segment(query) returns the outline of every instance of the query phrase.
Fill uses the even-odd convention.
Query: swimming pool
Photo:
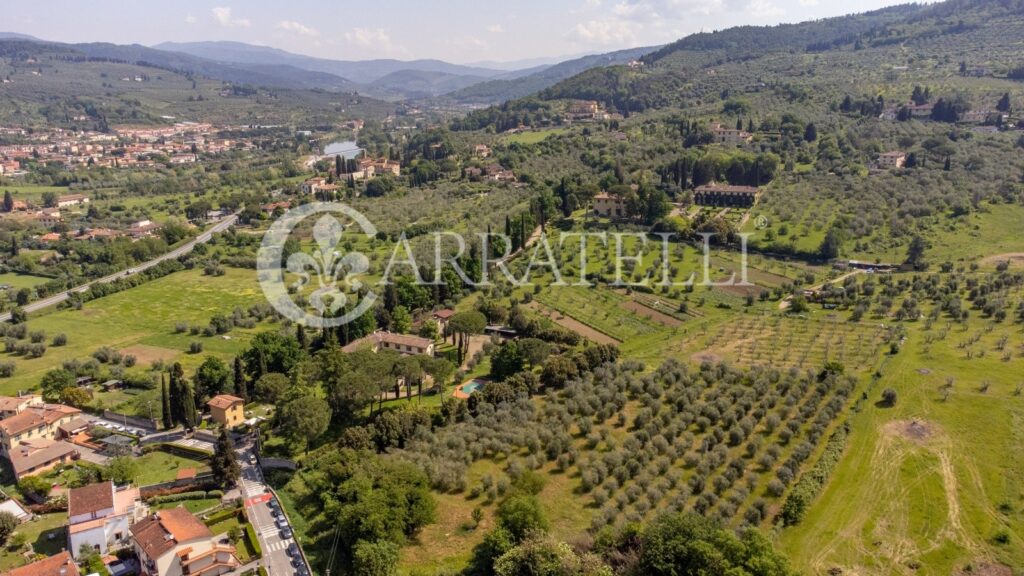
[[[479,389],[486,384],[486,381],[482,379],[473,379],[455,388],[454,396],[458,398],[468,398],[471,394]]]

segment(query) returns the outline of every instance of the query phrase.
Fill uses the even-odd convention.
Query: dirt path
[[[807,290],[820,290],[824,285],[841,282],[848,277],[865,272],[863,270],[857,269],[843,274],[836,278],[822,282],[809,288],[804,288]],[[785,310],[789,308],[792,296],[788,296],[779,302],[779,310]]]
[[[531,301],[526,307],[545,316],[560,326],[570,330],[597,344],[621,344],[621,341],[611,337],[571,317],[543,305],[536,301]]]
[[[980,261],[980,264],[985,265],[994,265],[1007,261],[1011,264],[1024,264],[1024,252],[1015,252],[1011,253],[1007,253],[988,256],[984,258]]]

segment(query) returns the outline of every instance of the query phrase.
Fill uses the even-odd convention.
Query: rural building
[[[434,356],[434,341],[428,338],[405,334],[401,334],[384,331],[376,331],[376,332],[354,341],[343,347],[343,351],[352,352],[368,346],[374,353],[382,349],[396,351],[404,355],[423,355]]]
[[[182,506],[158,511],[136,523],[130,528],[135,552],[139,559],[141,576],[215,576],[232,571],[239,566],[234,546],[218,543],[209,528]]]
[[[261,206],[262,212],[268,216],[272,216],[279,209],[283,212],[288,210],[290,207],[290,202],[286,201],[281,201],[279,202],[269,203]]]
[[[899,151],[891,151],[880,154],[877,161],[880,168],[900,168],[904,166],[906,161],[906,153]]]
[[[128,231],[131,236],[136,239],[150,236],[162,229],[162,225],[158,223],[147,220],[141,220],[131,225]]]
[[[141,500],[138,488],[130,486],[116,487],[111,480],[68,490],[68,549],[77,557],[83,544],[101,554],[106,554],[109,550],[121,548],[130,544],[130,526],[148,515],[148,510]]]
[[[87,196],[80,194],[72,194],[58,197],[56,201],[56,206],[59,208],[63,208],[87,204],[91,201]]]
[[[212,419],[216,422],[228,428],[232,428],[243,423],[244,419],[244,400],[238,397],[225,394],[221,394],[210,399],[207,404],[210,409]]]
[[[4,572],[2,576],[80,576],[79,570],[75,562],[68,551],[63,551],[55,555],[41,559],[27,565]]]
[[[478,144],[474,146],[474,155],[481,158],[488,158],[491,154],[491,149],[487,145],[483,144]]]
[[[714,123],[710,126],[714,143],[725,144],[742,144],[748,142],[752,139],[752,134],[743,130],[723,127],[720,123]]]
[[[78,449],[72,443],[42,438],[25,440],[11,449],[8,456],[14,476],[18,479],[44,472],[60,465],[69,463],[80,456]]]
[[[0,421],[0,454],[9,455],[12,449],[24,441],[42,439],[52,440],[58,438],[58,430],[60,426],[75,419],[81,413],[79,409],[58,404],[43,404],[28,406],[22,411]]]
[[[623,218],[627,216],[626,200],[620,196],[610,194],[605,191],[594,196],[593,201],[593,210],[596,215],[601,217],[618,218]]]
[[[302,192],[307,195],[317,195],[326,192],[336,192],[339,188],[339,186],[328,182],[326,178],[322,177],[314,177],[303,182],[302,187]]]
[[[432,314],[432,318],[436,321],[438,329],[438,333],[443,335],[446,333],[447,327],[451,317],[455,315],[455,311],[450,309],[443,309],[437,311]]]
[[[749,207],[755,204],[761,191],[756,187],[712,183],[696,187],[694,191],[694,203],[701,206],[726,207]]]

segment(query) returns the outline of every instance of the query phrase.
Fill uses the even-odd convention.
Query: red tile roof
[[[221,409],[227,409],[239,403],[244,404],[244,399],[234,396],[225,394],[221,394],[213,397],[208,401],[207,405],[213,407]]]
[[[69,552],[63,551],[56,555],[32,563],[22,567],[13,569],[3,573],[2,576],[79,576],[80,573]]]
[[[112,482],[108,481],[70,489],[68,495],[68,503],[69,517],[87,514],[93,514],[101,510],[114,508],[114,491]]]
[[[202,538],[212,538],[213,534],[207,527],[185,508],[177,507],[160,511],[134,524],[130,530],[137,544],[149,558],[155,560],[167,552],[174,549],[178,544]]]

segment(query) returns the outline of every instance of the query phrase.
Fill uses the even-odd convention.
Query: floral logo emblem
[[[376,235],[376,227],[362,214],[343,203],[311,203],[289,210],[273,223],[264,235],[257,259],[257,272],[260,285],[269,302],[284,316],[297,323],[316,328],[335,327],[352,321],[371,309],[377,297],[375,293],[364,289],[367,285],[362,279],[369,271],[369,259],[360,252],[342,253],[341,242],[346,233],[362,235],[370,239]],[[315,244],[311,254],[297,249],[298,244],[288,242],[297,226],[304,220],[317,217],[312,229],[312,238]]]

